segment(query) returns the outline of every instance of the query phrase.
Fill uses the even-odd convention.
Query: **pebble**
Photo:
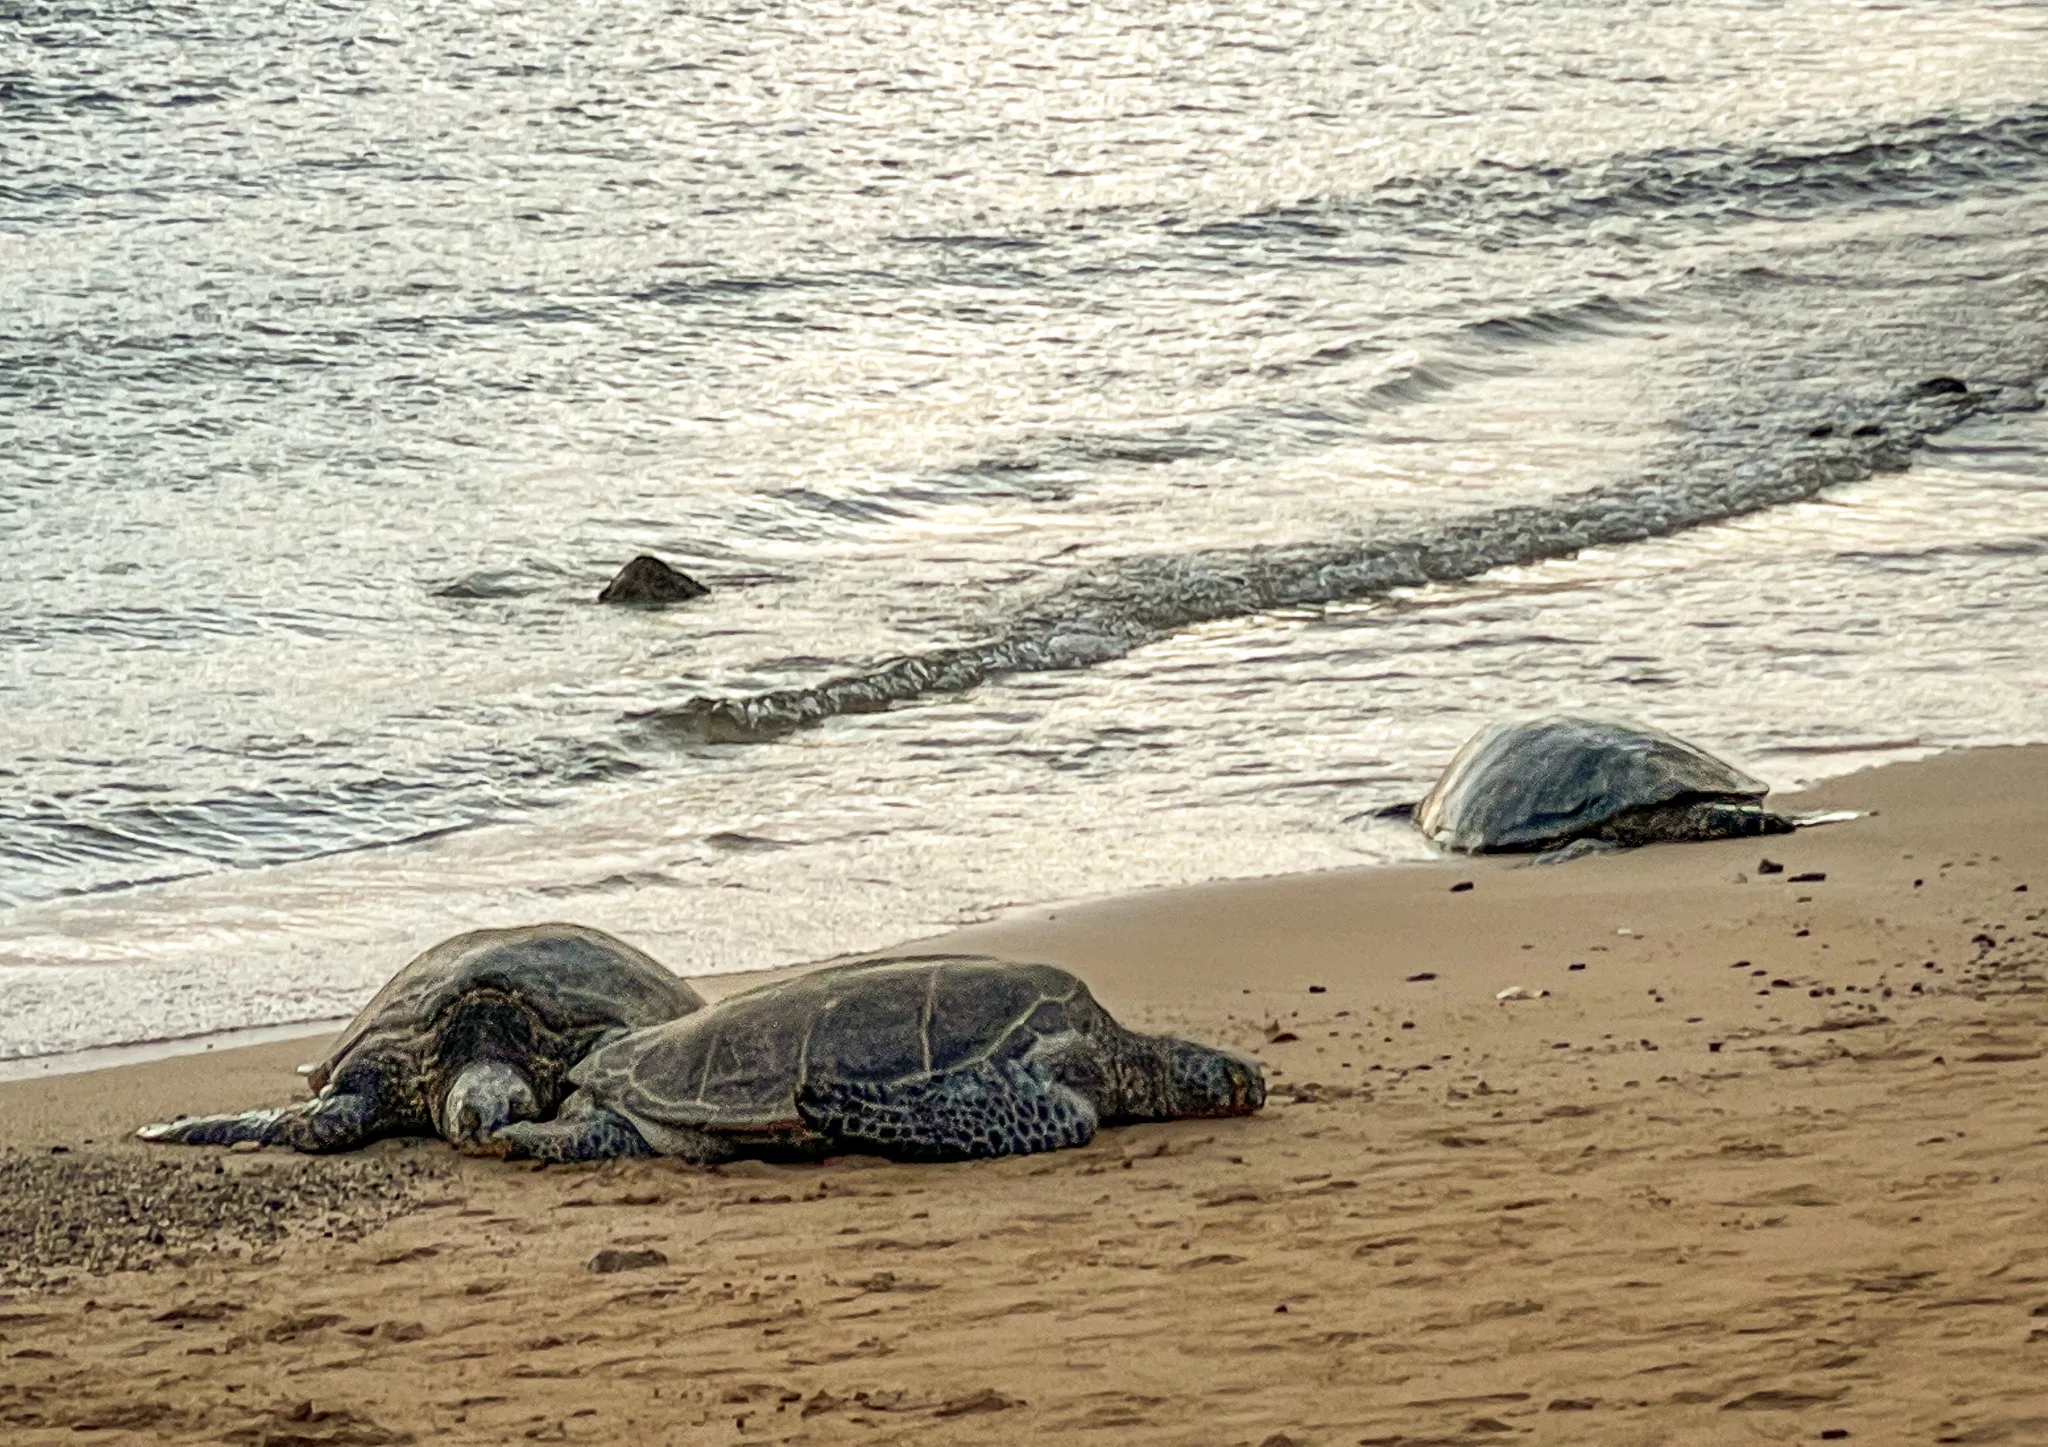
[[[230,1168],[229,1153],[180,1148],[175,1158],[74,1151],[61,1156],[0,1152],[0,1286],[34,1286],[66,1273],[150,1270],[196,1253],[272,1247],[296,1232],[352,1240],[424,1203],[427,1184],[444,1174],[415,1161],[368,1158],[237,1158]]]
[[[667,1264],[669,1258],[661,1251],[652,1247],[632,1250],[617,1248],[604,1248],[592,1255],[587,1262],[587,1269],[593,1273],[603,1274],[650,1268]]]

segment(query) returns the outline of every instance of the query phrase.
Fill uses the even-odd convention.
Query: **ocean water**
[[[747,969],[877,947],[1022,903],[1209,878],[1420,856],[1418,840],[1373,811],[1419,793],[1466,734],[1500,715],[1570,704],[1633,714],[1696,737],[1782,785],[1954,746],[2042,740],[2048,640],[2048,11],[2033,3],[1657,3],[786,5],[178,5],[0,4],[0,1061],[347,1014],[413,951],[462,928],[566,916],[622,932],[687,972]],[[704,579],[711,597],[659,612],[596,607],[609,573],[645,550]]]

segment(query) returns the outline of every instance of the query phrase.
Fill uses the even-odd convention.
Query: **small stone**
[[[1450,892],[1467,892],[1473,890],[1475,886],[1473,881],[1466,880],[1454,883],[1450,888]]]
[[[606,1274],[630,1270],[645,1269],[667,1264],[668,1258],[662,1251],[652,1248],[629,1250],[617,1248],[605,1248],[596,1252],[587,1262],[587,1268],[591,1273]]]
[[[1772,875],[1784,873],[1785,867],[1782,863],[1766,858],[1760,860],[1756,872],[1760,875]]]
[[[1406,977],[1406,983],[1423,982],[1435,980],[1438,976],[1433,972],[1425,971],[1416,973]]]
[[[690,600],[708,594],[708,588],[653,556],[642,554],[626,564],[598,596],[598,602],[605,604],[653,605]]]
[[[228,1148],[231,1153],[252,1153],[261,1151],[263,1147],[262,1142],[254,1140],[243,1140],[232,1143]]]
[[[1828,876],[1823,872],[1807,872],[1791,876],[1787,882],[1794,883],[1813,883],[1824,882]]]

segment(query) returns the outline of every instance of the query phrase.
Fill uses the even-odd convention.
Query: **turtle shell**
[[[810,972],[735,995],[704,1010],[612,1042],[584,1058],[570,1073],[571,1081],[632,1123],[659,1149],[667,1128],[686,1128],[771,1140],[802,1139],[808,1132],[797,1110],[797,1092],[806,1082],[828,1080],[905,1083],[975,1061],[1021,1057],[1042,1037],[1072,1032],[1093,1033],[1116,1026],[1078,978],[1056,967],[975,956],[921,956],[862,962]]]
[[[1622,813],[1681,800],[1755,801],[1765,795],[1768,786],[1697,747],[1660,730],[1632,722],[1577,715],[1553,715],[1492,726],[1468,740],[1415,811],[1415,824],[1425,835],[1446,849],[1473,852],[1527,850],[1554,846],[1582,836]]]
[[[433,945],[398,971],[344,1030],[327,1056],[308,1073],[308,1084],[317,1092],[349,1056],[366,1049],[407,1055],[424,1049],[434,1026],[457,1001],[484,991],[517,998],[578,1053],[609,1031],[646,1027],[702,1008],[703,1000],[687,982],[641,951],[601,931],[574,924],[552,923],[517,928],[476,930]]]

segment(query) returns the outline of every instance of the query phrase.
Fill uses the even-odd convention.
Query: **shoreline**
[[[885,1442],[1095,1441],[1316,1446],[1346,1442],[1708,1443],[1815,1439],[2021,1441],[2048,1434],[2048,1124],[2048,746],[1955,753],[1836,778],[1787,802],[1867,816],[1789,836],[1654,848],[1549,866],[1471,858],[1206,884],[1026,910],[907,946],[1023,954],[1074,968],[1125,1023],[1246,1048],[1268,1066],[1270,1103],[1252,1118],[1107,1129],[1084,1149],[958,1166],[738,1164],[707,1172],[659,1160],[539,1170],[459,1157],[437,1142],[387,1142],[343,1159],[147,1148],[126,1134],[155,1113],[236,1108],[291,1098],[303,1039],[0,1085],[0,1173],[17,1233],[0,1302],[0,1416],[23,1443],[70,1441],[93,1426],[159,1440],[501,1440]],[[661,1253],[653,1266],[609,1275],[585,1266],[603,1248]],[[119,1204],[146,1190],[161,1218],[151,1245]]]
[[[1004,906],[995,919],[915,938],[890,947],[789,962],[764,968],[695,974],[676,970],[710,1000],[796,970],[926,948],[951,948],[951,940],[987,940],[985,945],[961,944],[962,949],[982,948],[998,953],[1023,947],[1008,941],[1034,939],[1033,925],[1065,915],[1069,920],[1120,914],[1133,902],[1160,896],[1192,899],[1212,890],[1256,889],[1272,881],[1371,877],[1392,871],[1457,867],[1460,856],[1442,855],[1432,858],[1382,861],[1267,874],[1213,878],[1190,884],[1159,885],[1037,904]],[[336,1034],[352,1017],[339,1015],[267,1025],[253,1025],[36,1055],[0,1058],[0,1085],[132,1067],[197,1054],[215,1054],[224,1059],[232,1052],[289,1040],[308,1041]],[[1844,781],[1899,768],[1915,768],[1937,759],[2048,746],[2044,744],[1935,751],[1903,761],[1876,764],[1824,778],[1801,789],[1774,792],[1773,803],[1803,810],[1837,806],[1812,802],[1837,795]],[[1476,861],[1494,867],[1521,868],[1532,856],[1502,855]],[[630,931],[622,937],[645,948],[652,946]],[[538,923],[544,910],[522,923]],[[406,961],[393,960],[392,972]]]
[[[1626,879],[1642,868],[1661,880],[1689,879],[1696,851],[1785,853],[1843,827],[1831,824],[1785,836],[1595,855],[1560,866],[1533,866],[1529,855],[1457,856],[1215,880],[1010,908],[992,920],[902,942],[888,949],[797,962],[760,970],[681,975],[711,1001],[774,978],[852,959],[952,950],[1045,959],[1082,974],[1114,1010],[1116,995],[1135,984],[1145,996],[1159,993],[1163,940],[1202,940],[1206,946],[1234,931],[1252,939],[1286,935],[1297,949],[1309,938],[1332,949],[1309,919],[1330,897],[1362,889],[1389,892],[1403,909],[1402,928],[1393,949],[1404,958],[1428,952],[1432,914],[1417,915],[1423,876],[1449,873],[1514,879],[1532,868],[1535,896],[1568,895],[1609,890],[1618,866]],[[115,1080],[139,1071],[137,1096],[211,1086],[209,1100],[267,1081],[281,1083],[290,1096],[297,1062],[316,1058],[347,1018],[255,1027],[0,1062],[0,1101],[8,1088],[83,1078]],[[1878,818],[1893,800],[1926,803],[1925,776],[1959,768],[1967,773],[2011,759],[2048,758],[2048,744],[1953,751],[1830,777],[1802,790],[1772,794],[1772,804],[1789,812],[1847,809]],[[0,1150],[27,1144],[0,1115]],[[231,1103],[180,1108],[193,1113],[238,1107]],[[1524,983],[1507,971],[1497,989]],[[1203,990],[1220,986],[1213,972],[1201,980]]]

